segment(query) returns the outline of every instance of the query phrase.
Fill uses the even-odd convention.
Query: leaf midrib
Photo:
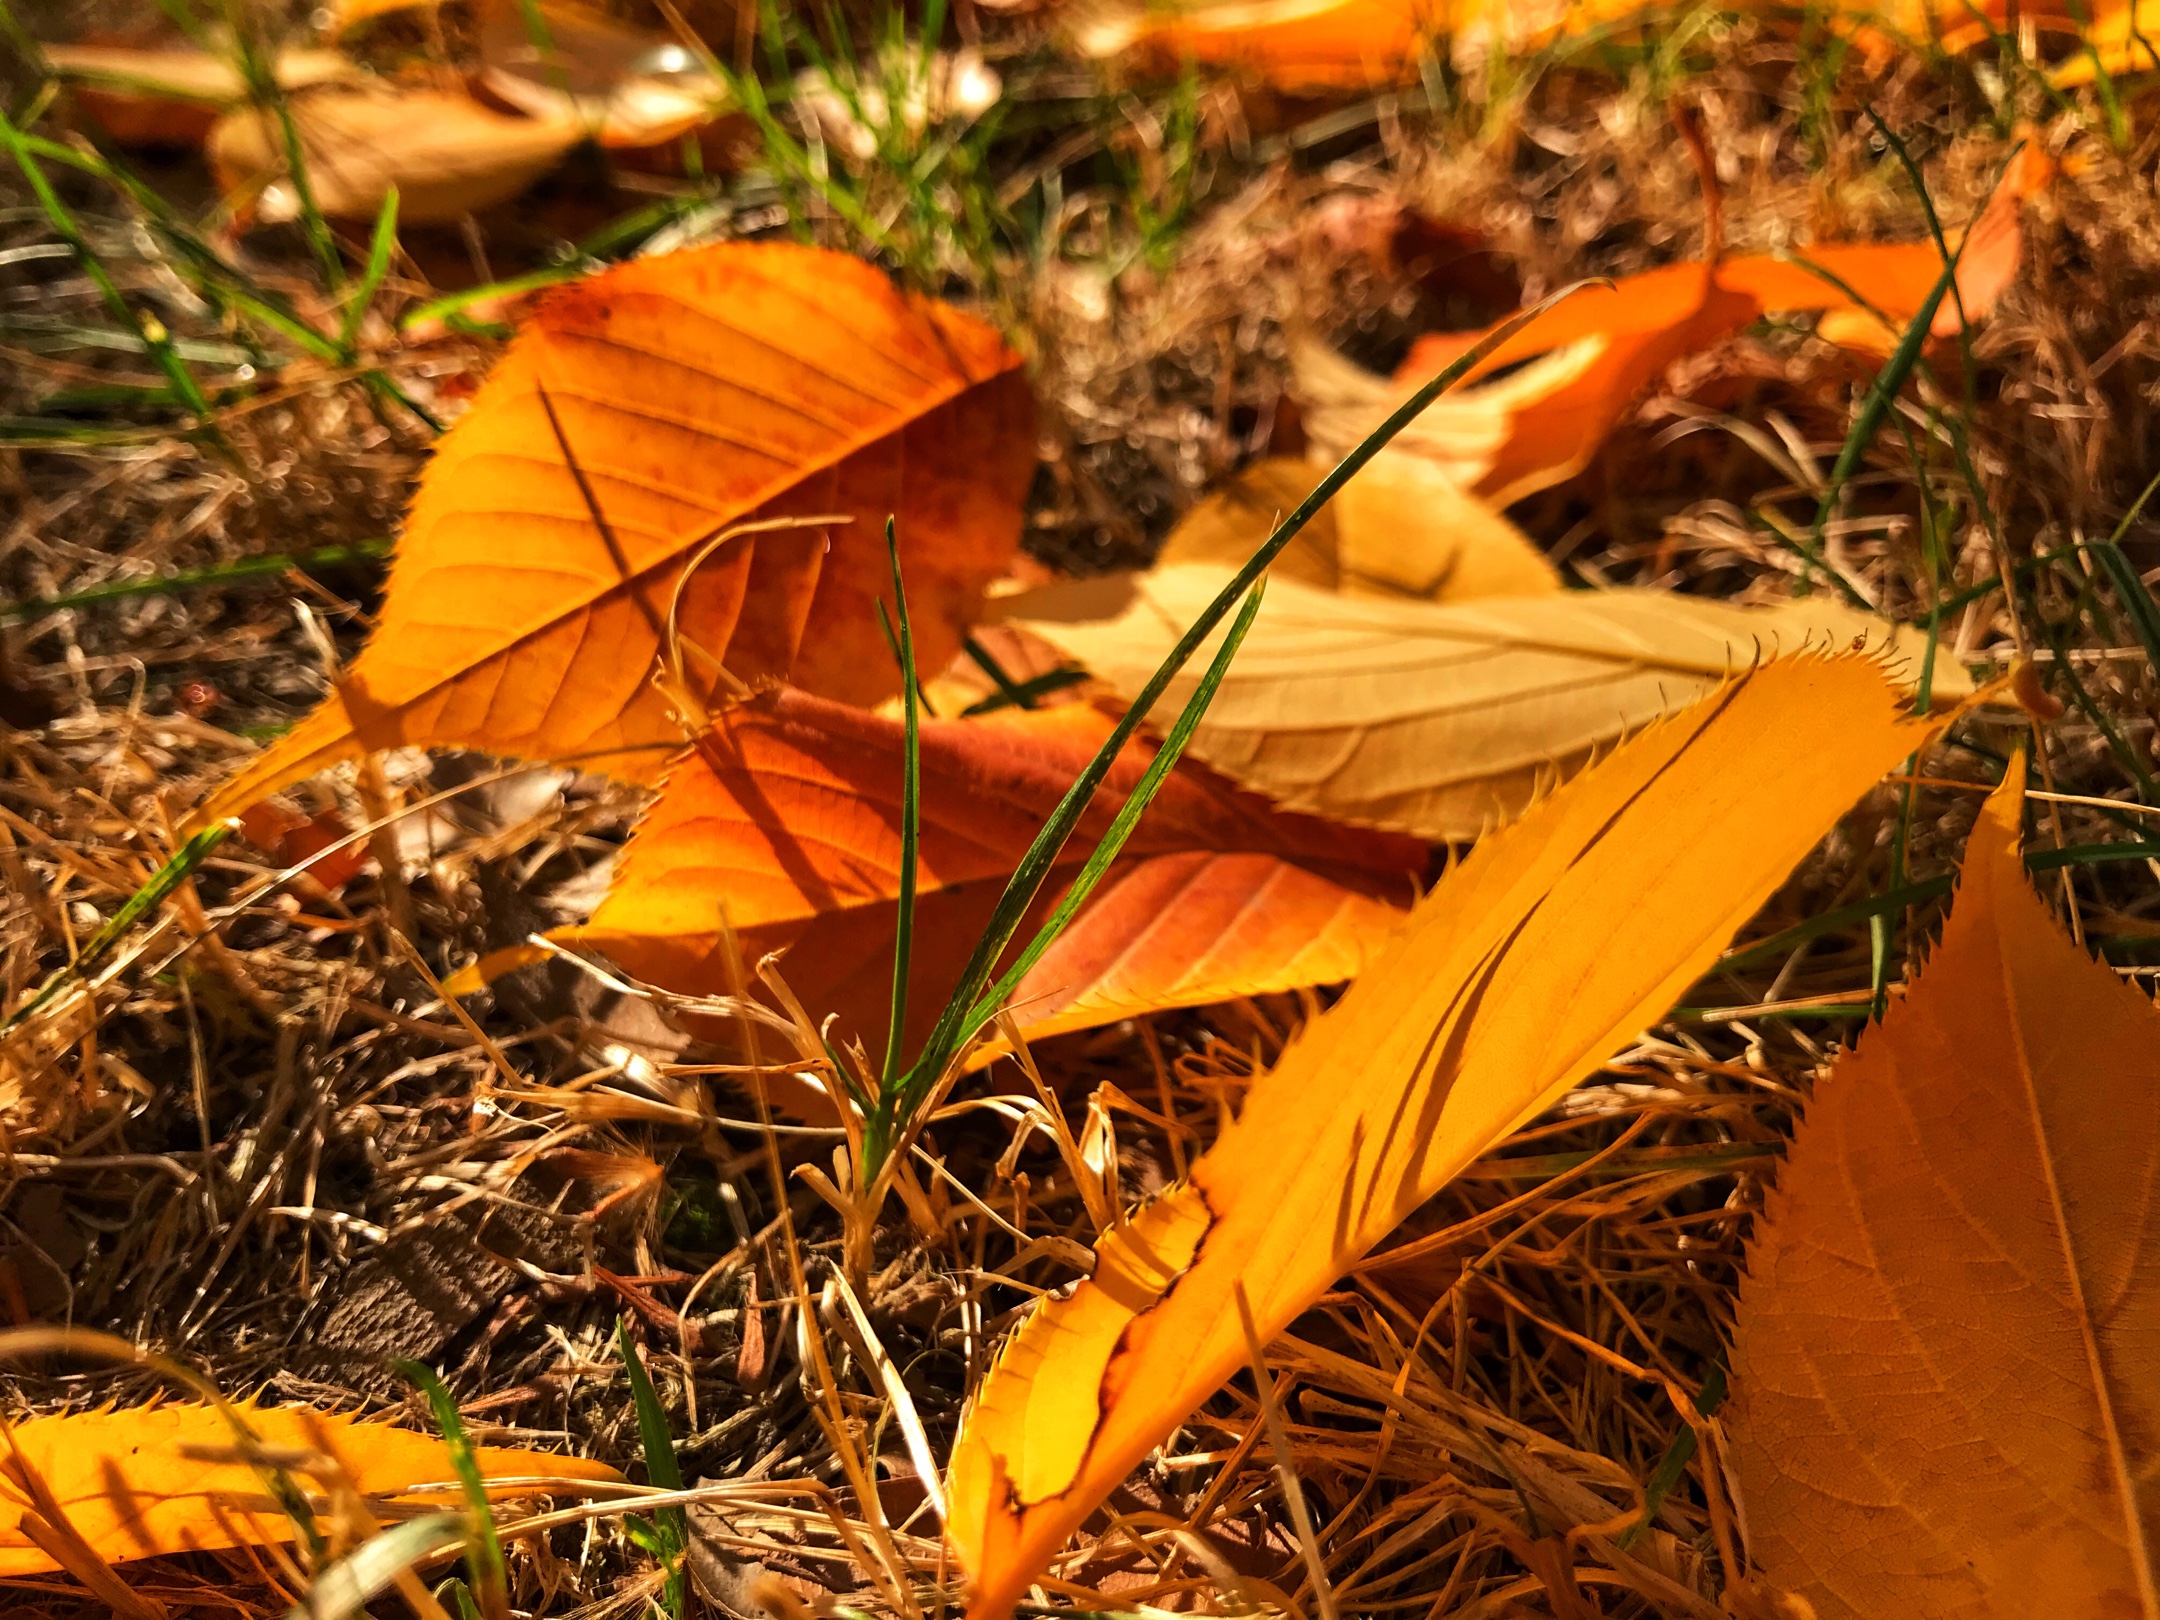
[[[2141,1611],[2147,1620],[2160,1620],[2160,1589],[2156,1589],[2152,1558],[2138,1511],[2138,1497],[2085,1292],[2085,1283],[2056,1172],[2055,1156],[2041,1108],[2017,993],[2019,984],[2011,968],[2008,941],[2002,933],[2000,907],[1989,912],[1998,925],[1996,959],[2004,1005],[2014,1010],[2010,1022],[2017,1071],[2025,1094],[2027,1116],[2048,1194],[2052,1219],[2073,1301],[2077,1330],[2085,1351],[2088,1374],[2102,1420],[2104,1437],[2122,1515],[2126,1544],[2138,1584]]]

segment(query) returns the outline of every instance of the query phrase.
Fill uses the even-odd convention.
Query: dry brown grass
[[[0,1317],[102,1326],[199,1362],[226,1388],[336,1404],[406,1399],[379,1364],[391,1349],[441,1366],[479,1439],[574,1446],[627,1463],[637,1443],[611,1324],[626,1317],[655,1362],[689,1478],[716,1482],[698,1516],[700,1590],[733,1609],[933,1609],[957,1591],[874,1360],[891,1358],[937,1451],[1004,1328],[1078,1272],[1094,1234],[1076,1172],[1015,1100],[952,1107],[927,1130],[916,1192],[882,1236],[862,1331],[837,1295],[837,1224],[796,1179],[784,1215],[753,1109],[649,1003],[561,963],[519,974],[461,1011],[436,993],[443,972],[589,905],[634,797],[576,774],[413,757],[388,762],[390,872],[327,893],[236,841],[214,856],[176,906],[0,1056]],[[1459,1182],[1267,1353],[1334,1600],[1346,1612],[1474,1617],[1715,1614],[1745,1516],[1692,1401],[1719,1353],[1750,1214],[1812,1080],[1855,1021],[1792,1015],[1790,1002],[1867,995],[1872,949],[1864,924],[1708,980],[1690,1001],[1723,1011],[1666,1025]],[[1862,104],[1909,134],[1946,218],[1968,214],[2010,144],[1962,72],[1848,68],[1811,124],[1788,38],[1740,27],[1675,76],[1555,66],[1511,106],[1435,115],[1378,105],[1310,147],[1280,138],[1313,112],[1211,89],[1202,102],[1210,187],[1170,261],[1134,254],[1128,198],[1075,152],[1073,200],[1039,271],[1016,262],[1004,297],[1035,345],[1051,443],[1028,544],[1045,563],[1085,569],[1142,558],[1199,490],[1256,453],[1297,444],[1285,334],[1302,323],[1378,365],[1433,319],[1479,313],[1385,250],[1407,211],[1482,232],[1528,290],[1700,251],[1700,191],[1664,114],[1675,92],[1703,108],[1736,245],[1922,230],[1902,171],[1871,146]],[[247,750],[240,731],[299,711],[323,678],[299,601],[349,650],[366,628],[367,576],[328,575],[31,614],[8,629],[0,693],[0,999],[13,1006],[156,869],[174,811]],[[2160,361],[2160,233],[2148,143],[2126,153],[2036,100],[2036,133],[2067,173],[2028,214],[2027,273],[1979,338],[1971,444],[1986,508],[1939,446],[1925,473],[1961,587],[2114,526],[2143,482]],[[426,438],[338,377],[297,373],[275,403],[225,420],[235,457],[175,438],[0,451],[0,588],[15,599],[391,532]],[[1758,598],[1791,591],[1796,564],[1748,515],[1759,502],[1802,519],[1852,408],[1849,363],[1799,327],[1750,335],[1680,371],[1586,474],[1516,513],[1580,577]],[[1248,1378],[1195,1415],[1054,1574],[1061,1604],[1317,1611]],[[1309,1007],[1286,997],[1061,1039],[1035,1053],[1072,1119],[1099,1096],[1115,1126],[1118,1194],[1139,1199],[1179,1176]],[[1944,625],[1945,643],[1978,662],[2046,652],[2055,625],[2100,714],[2149,770],[2160,685],[2107,596],[2075,616],[2076,579],[2046,567],[2014,604],[1994,595]],[[650,1570],[608,1519],[565,1525],[515,1561],[520,1606],[563,1616],[636,1613]],[[1913,617],[1929,600],[1912,463],[1887,435],[1836,545],[1888,610]],[[1901,800],[1893,785],[1863,803],[1752,930],[1759,938],[1882,890]],[[2151,872],[2123,862],[2056,879],[2085,936],[2129,961],[2160,929]],[[1914,880],[1948,872],[1973,814],[1983,757],[1947,747],[1921,765],[1908,862]],[[290,1602],[254,1560],[168,1559],[139,1578],[178,1613],[270,1614]],[[2039,737],[2056,792],[2118,800],[2131,777],[2076,702]],[[142,372],[141,360],[9,349],[5,393],[16,411],[58,382]],[[142,1380],[48,1364],[10,1376],[22,1410],[142,1393]],[[12,307],[90,320],[90,288],[41,260],[0,269]],[[1703,1443],[1646,1537],[1626,1541],[1642,1485],[1690,1424]],[[386,352],[416,390],[485,360],[485,346],[454,340]],[[2125,837],[2103,808],[2048,800],[2040,824],[2066,846]],[[800,1129],[770,1140],[782,1170],[829,1159],[829,1138]],[[1730,417],[1787,426],[1783,465],[1723,430]],[[96,1612],[50,1580],[11,1599],[45,1613]],[[324,789],[355,829],[370,819],[361,782]],[[2021,728],[1975,721],[1965,734],[1999,755]],[[1963,413],[1955,365],[1922,398]],[[1147,156],[1145,118],[1100,135]],[[2152,563],[2152,517],[2130,526],[2131,555]],[[1898,951],[1924,940],[1933,901],[1908,917]],[[0,247],[39,236],[14,213]]]

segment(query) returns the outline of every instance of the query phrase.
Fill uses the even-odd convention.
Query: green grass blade
[[[202,425],[208,427],[213,411],[196,378],[176,350],[169,332],[154,315],[133,309],[82,232],[74,216],[52,186],[24,134],[4,113],[0,113],[0,141],[5,143],[56,233],[65,241],[113,314],[135,333],[145,352],[152,358]]]
[[[466,1559],[479,1593],[479,1604],[488,1620],[506,1620],[509,1612],[507,1571],[495,1520],[474,1450],[452,1394],[432,1368],[412,1359],[394,1359],[391,1366],[424,1394],[448,1450],[471,1520]]]
[[[911,628],[893,518],[888,516],[886,538],[897,621],[897,634],[881,600],[876,606],[888,638],[896,643],[902,678],[905,738],[902,835],[889,1034],[879,1087],[880,1105],[900,1080],[903,1035],[908,1001],[911,944],[916,916],[921,783],[920,779],[919,692]]]
[[[396,542],[382,538],[353,544],[325,547],[305,552],[246,558],[232,563],[92,587],[84,590],[52,597],[0,603],[0,622],[28,620],[43,614],[145,595],[172,593],[199,588],[240,585],[263,578],[277,578],[294,569],[325,569],[368,565],[390,555]]]
[[[2138,572],[2114,540],[2091,543],[2086,549],[2110,580],[2155,670],[2160,672],[2160,610]]]
[[[1016,868],[906,1084],[907,1094],[920,1097],[963,1043],[961,1028],[975,1007],[991,973],[1109,769],[1190,657],[1325,503],[1431,403],[1556,304],[1594,282],[1573,284],[1503,323],[1409,397],[1331,470],[1281,523],[1179,639],[1053,811]],[[875,1119],[865,1145],[873,1175],[898,1120]]]
[[[1640,1521],[1619,1538],[1618,1545],[1625,1551],[1648,1531],[1657,1513],[1682,1477],[1697,1448],[1697,1436],[1694,1427],[1683,1422],[1645,1488],[1644,1512]],[[1713,1365],[1693,1403],[1698,1415],[1706,1418],[1714,1414],[1723,1403],[1727,1392],[1727,1374],[1722,1362]]]
[[[446,319],[483,300],[508,297],[578,279],[589,273],[585,265],[568,264],[535,271],[521,276],[462,290],[423,304],[404,315],[399,322],[400,329],[409,331],[422,323]]]
[[[348,358],[354,353],[359,330],[372,300],[387,275],[396,244],[399,195],[397,187],[393,184],[387,191],[373,231],[369,254],[361,279],[350,295],[340,330],[339,347]]]
[[[970,635],[963,641],[963,650],[972,662],[992,681],[1005,705],[1015,706],[1025,709],[1034,709],[1033,695],[1012,679],[995,658],[974,636]]]
[[[1872,611],[1869,604],[1842,576],[1822,562],[1820,556],[1829,523],[1844,487],[1856,470],[1921,357],[1937,313],[1945,297],[1953,292],[1965,242],[1946,253],[1944,267],[1907,327],[1899,343],[1876,378],[1834,464],[1820,500],[1810,534],[1811,559],[1856,607]],[[1996,177],[1996,188],[2023,148],[2020,142]]]
[[[665,1411],[624,1321],[618,1318],[617,1341],[631,1387],[649,1483],[663,1490],[680,1491],[683,1483]],[[661,1508],[656,1515],[667,1579],[666,1592],[669,1613],[679,1620],[686,1614],[688,1522],[682,1507]]]
[[[1069,667],[1050,671],[1014,684],[1011,697],[1002,692],[994,693],[961,710],[963,717],[973,717],[1015,706],[1033,710],[1037,699],[1085,681],[1089,678],[1085,670]]]
[[[463,1533],[463,1524],[455,1514],[433,1514],[401,1523],[369,1537],[351,1552],[316,1575],[305,1597],[288,1611],[285,1620],[361,1620],[370,1602],[392,1588],[399,1577],[431,1559]]]
[[[2143,861],[2160,859],[2160,842],[2138,841],[2129,843],[2076,845],[2057,849],[2031,852],[2025,857],[2028,868],[2036,872],[2077,866],[2100,865],[2133,860]]]
[[[970,1013],[963,1042],[991,1019],[1028,972],[1067,927],[1130,838],[1146,808],[1176,766],[1258,614],[1266,584],[1264,578],[1253,586],[1210,666],[1176,720],[1138,784],[1118,812],[1104,836],[1037,935]]]
[[[0,1037],[8,1034],[93,968],[142,918],[157,907],[232,833],[234,823],[222,823],[195,834],[91,937],[72,962],[57,971],[0,1024]]]
[[[1953,878],[1943,875],[1836,908],[1753,944],[1732,951],[1718,962],[1718,969],[1740,969],[1773,960],[1818,937],[1843,930],[1947,893],[1953,888]]]

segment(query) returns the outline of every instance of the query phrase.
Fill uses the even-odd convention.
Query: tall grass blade
[[[175,593],[191,589],[238,585],[264,578],[279,577],[295,569],[324,569],[368,565],[390,555],[396,542],[382,538],[352,544],[331,546],[305,552],[272,554],[193,570],[101,585],[58,596],[0,603],[0,622],[26,620],[48,613],[152,594]]]
[[[1841,495],[1919,361],[1944,298],[1952,293],[1964,249],[1971,238],[1946,253],[1943,269],[1912,318],[1892,355],[1878,374],[1842,447],[1824,488],[1810,534],[1809,558],[1856,606],[1868,610],[1871,606],[1850,583],[1820,559],[1827,529]],[[2024,148],[2021,141],[1996,177],[1996,188]]]
[[[2160,604],[2156,604],[2141,575],[2121,548],[2120,541],[2160,486],[2160,474],[2148,483],[2108,539],[2088,544],[2085,548],[2109,579],[2147,654],[2156,676],[2160,676]]]
[[[78,982],[145,916],[165,900],[233,830],[234,823],[222,823],[194,835],[87,942],[72,962],[56,971],[0,1025],[0,1038],[8,1035],[71,984]]]
[[[1577,282],[1503,323],[1409,397],[1332,469],[1282,522],[1180,638],[1054,810],[1017,867],[902,1090],[905,1098],[920,1101],[965,1042],[967,1025],[994,968],[1110,768],[1170,684],[1208,636],[1322,506],[1431,403],[1548,310],[1585,287],[1605,283]],[[901,1120],[881,1108],[865,1135],[866,1172],[874,1176]],[[1128,803],[1145,809],[1138,792]]]
[[[509,1620],[507,1571],[495,1520],[476,1456],[452,1394],[434,1370],[415,1360],[395,1359],[392,1368],[423,1392],[444,1440],[463,1493],[471,1521],[467,1558],[485,1620]]]
[[[680,1491],[683,1483],[665,1410],[623,1319],[617,1319],[617,1342],[631,1387],[649,1483],[663,1490]],[[680,1506],[660,1509],[656,1515],[658,1554],[667,1573],[665,1588],[668,1612],[679,1620],[683,1620],[687,1605],[687,1572],[688,1524],[685,1512]]]
[[[348,360],[356,350],[356,341],[369,306],[387,275],[396,244],[399,192],[393,184],[387,191],[373,230],[369,254],[361,279],[352,292],[341,324],[339,346]]]
[[[1006,972],[970,1013],[962,1038],[963,1042],[989,1021],[1029,971],[1067,927],[1131,837],[1145,809],[1181,758],[1253,623],[1263,599],[1266,582],[1264,578],[1253,586],[1208,670],[1175,721],[1145,773],[1043,927]]]
[[[908,999],[911,947],[916,914],[921,793],[919,720],[920,696],[911,626],[897,546],[895,521],[889,514],[885,530],[897,621],[897,633],[882,601],[877,604],[881,624],[896,647],[903,683],[904,755],[902,840],[889,1034],[879,1087],[880,1103],[899,1081],[903,1035]]]
[[[318,1573],[306,1596],[288,1610],[284,1620],[354,1620],[365,1615],[369,1603],[399,1583],[399,1579],[459,1541],[466,1528],[457,1514],[438,1513],[401,1523],[368,1538],[352,1552]]]
[[[212,409],[196,378],[176,350],[169,333],[155,315],[132,308],[44,172],[25,135],[5,113],[0,113],[0,136],[55,231],[69,247],[110,310],[136,337],[201,425],[209,428]]]

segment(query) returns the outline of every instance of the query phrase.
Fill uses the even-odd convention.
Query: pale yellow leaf
[[[1805,649],[1885,651],[1909,671],[1922,651],[1922,637],[1819,596],[1759,609],[1647,590],[1575,592],[1441,604],[1342,597],[1277,580],[1190,747],[1198,758],[1290,808],[1435,839],[1466,840],[1511,817],[1602,750],[1760,660]],[[999,602],[999,617],[1057,646],[1121,695],[1134,695],[1229,575],[1225,567],[1196,564],[1161,568],[1148,575],[1056,585]],[[1947,698],[1971,691],[1964,671],[1938,655],[1934,691]],[[1174,680],[1153,716],[1166,725],[1194,689],[1194,675]]]
[[[1247,1357],[1233,1300],[1242,1284],[1262,1335],[1280,1332],[1345,1270],[1492,1143],[1542,1111],[1670,1007],[1856,797],[1931,734],[1931,723],[1904,718],[1893,687],[1867,658],[1785,659],[1750,673],[1636,739],[1467,856],[1421,903],[1334,1008],[1314,1021],[1249,1093],[1242,1116],[1194,1167],[1191,1182],[1156,1201],[1101,1245],[1095,1277],[1027,1321],[977,1394],[950,1465],[948,1528],[974,1580],[971,1616],[1002,1616],[1110,1490]]]
[[[1382,450],[1305,525],[1271,566],[1270,577],[1349,595],[1456,601],[1485,597],[1547,594],[1561,589],[1558,574],[1530,540],[1498,511],[1454,482],[1439,466],[1418,458]],[[1311,491],[1327,469],[1314,463],[1275,457],[1254,464],[1193,508],[1172,531],[1157,559],[1158,566],[1195,562],[1240,566]]]
[[[388,87],[376,89],[325,89],[295,100],[291,109],[315,203],[328,217],[364,221],[375,219],[391,186],[399,190],[399,219],[408,223],[447,222],[513,198],[546,173],[586,134],[576,117],[541,119],[505,116],[458,92]],[[296,217],[301,204],[288,176],[282,125],[274,115],[246,107],[222,117],[208,135],[207,154],[225,191],[259,199],[258,217],[271,222]]]

